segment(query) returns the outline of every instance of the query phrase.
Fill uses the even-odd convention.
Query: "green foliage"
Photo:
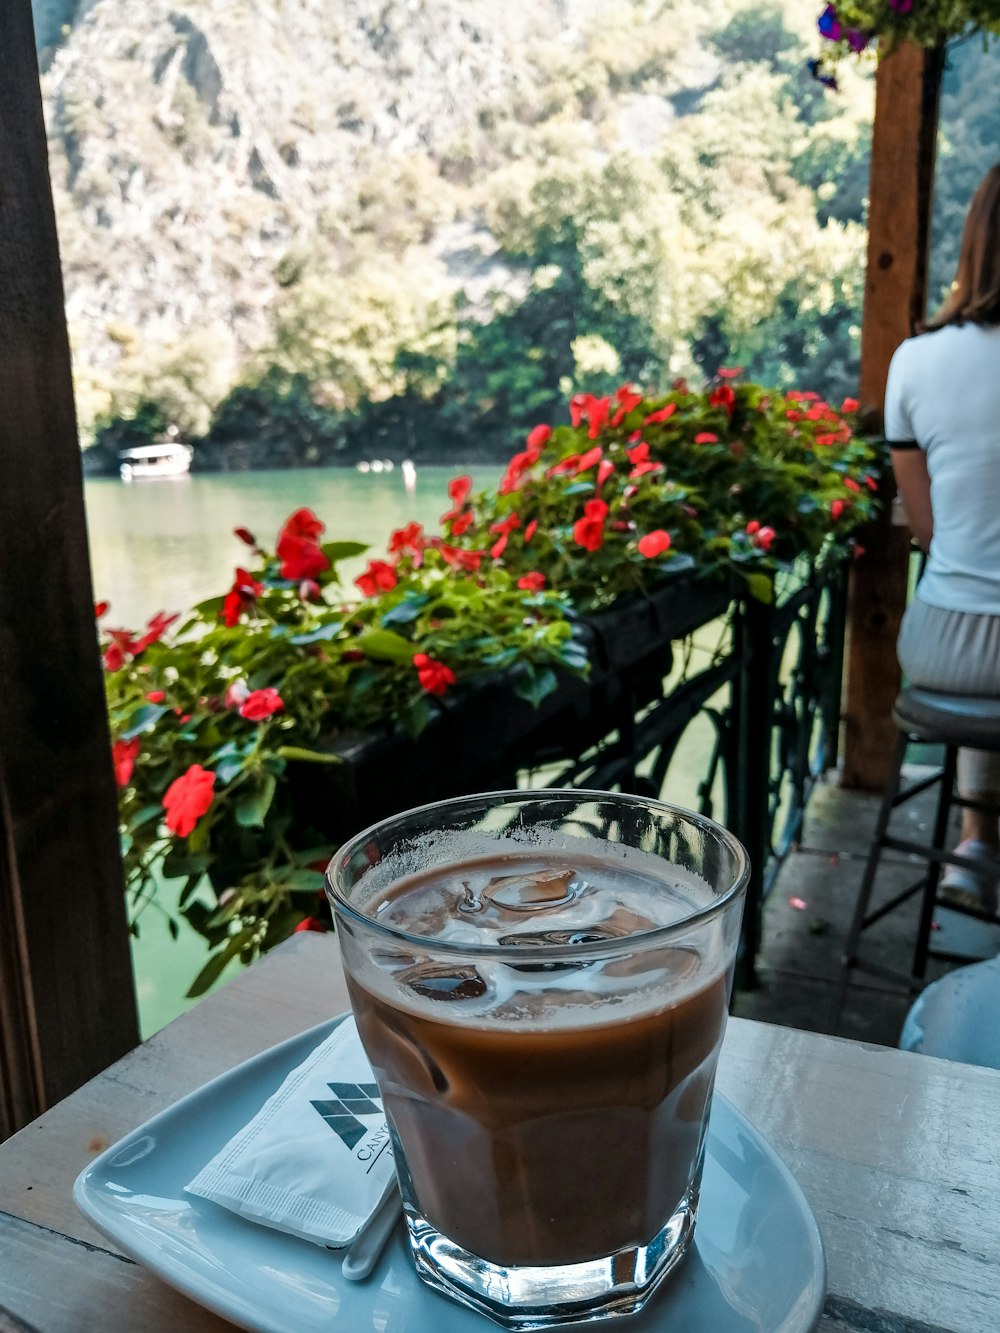
[[[836,411],[811,392],[786,396],[751,383],[734,386],[732,371],[703,393],[679,383],[668,396],[646,399],[625,386],[606,398],[579,394],[571,405],[574,425],[533,432],[526,449],[513,458],[496,496],[480,496],[470,513],[475,519],[457,540],[472,549],[490,549],[493,562],[517,576],[569,593],[578,610],[592,609],[696,567],[704,575],[731,569],[742,575],[766,575],[804,555],[818,560],[830,546],[841,548],[853,529],[873,516],[878,462],[872,448],[852,434],[853,401]]]
[[[441,695],[499,664],[546,683],[553,668],[582,669],[564,597],[524,592],[502,568],[457,570],[450,546],[424,537],[415,525],[397,535],[394,563],[375,562],[381,582],[364,599],[345,604],[336,589],[336,562],[365,550],[356,543],[319,543],[315,515],[300,509],[283,531],[305,541],[313,573],[303,582],[295,548],[281,558],[254,547],[251,570],[238,569],[228,595],[197,605],[172,637],[167,616],[154,617],[144,634],[108,629],[102,638],[108,704],[120,796],[121,841],[133,922],[155,896],[158,875],[186,879],[179,911],[216,951],[190,993],[198,994],[231,956],[248,961],[318,913],[319,872],[333,850],[293,821],[291,786],[294,765],[336,763],[331,747],[343,730],[401,726],[416,734],[427,724]],[[218,900],[207,907],[198,886],[207,873]],[[192,803],[193,827],[178,819],[177,802]]]

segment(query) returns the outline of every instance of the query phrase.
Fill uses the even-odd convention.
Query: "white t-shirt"
[[[888,376],[884,417],[886,439],[892,447],[918,446],[925,451],[930,478],[933,533],[927,565],[918,590],[919,599],[937,608],[1000,616],[1000,327],[968,324],[950,326],[906,340],[894,354]]]

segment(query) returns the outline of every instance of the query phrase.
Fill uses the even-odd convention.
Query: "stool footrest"
[[[866,929],[887,914],[925,888],[927,882],[926,877],[922,878],[903,890],[877,909],[865,916],[861,925],[861,930]]]

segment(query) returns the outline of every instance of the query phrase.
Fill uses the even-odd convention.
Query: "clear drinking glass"
[[[688,1249],[693,1236],[710,1099],[725,1022],[749,864],[738,840],[707,818],[651,800],[613,793],[550,789],[477,795],[438,803],[388,818],[346,843],[330,864],[328,887],[357,1025],[384,1099],[414,1261],[422,1280],[512,1329],[546,1328],[637,1310]]]

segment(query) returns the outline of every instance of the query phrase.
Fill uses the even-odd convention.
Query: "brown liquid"
[[[386,1109],[403,1149],[417,1205],[434,1227],[471,1252],[496,1264],[556,1265],[607,1256],[624,1247],[648,1243],[672,1215],[690,1183],[700,1150],[703,1113],[711,1091],[726,1015],[726,980],[722,976],[670,1008],[597,1026],[554,1029],[476,1024],[457,1015],[425,1016],[389,1003],[349,977],[351,997],[361,1037],[382,1089]],[[461,1007],[459,999],[439,1004],[442,1011]]]

